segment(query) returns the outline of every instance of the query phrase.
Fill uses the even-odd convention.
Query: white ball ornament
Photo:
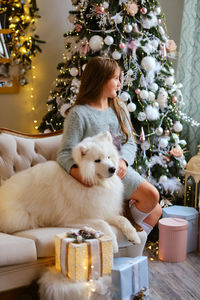
[[[151,91],[149,91],[148,95],[149,93],[149,100],[153,102],[155,99],[155,94]]]
[[[158,127],[158,129],[157,127],[155,131],[156,135],[161,136],[163,134],[163,130],[162,127]]]
[[[157,50],[159,43],[158,41],[154,39],[154,40],[151,41],[152,46],[155,50],[156,48]]]
[[[123,20],[121,16],[119,14],[115,17],[115,21],[117,24],[121,24]]]
[[[174,80],[174,76],[170,76],[166,78],[165,81],[166,85],[170,86],[173,85],[175,78]]]
[[[112,54],[113,59],[118,60],[121,58],[121,53],[117,51],[114,51]]]
[[[141,149],[144,151],[148,150],[150,147],[150,145],[148,141],[146,141],[141,144]]]
[[[164,183],[167,182],[167,178],[168,179],[166,175],[162,175],[161,177],[160,175],[159,181],[160,183]]]
[[[89,48],[90,46],[91,50],[96,51],[98,51],[102,49],[103,45],[103,39],[102,37],[98,35],[95,35],[91,37],[89,41]]]
[[[174,75],[175,72],[173,68],[170,68],[169,70],[172,75]]]
[[[168,145],[168,140],[165,138],[161,138],[159,142],[159,146],[162,148],[166,148]]]
[[[158,89],[158,85],[155,83],[154,83],[150,85],[150,89],[152,92],[156,92]]]
[[[131,32],[133,28],[131,24],[128,24],[124,25],[124,30],[126,33],[130,33]]]
[[[160,7],[156,7],[155,10],[154,10],[157,15],[159,15],[161,12],[161,8]]]
[[[109,46],[113,44],[114,40],[112,36],[106,36],[104,40],[105,44]]]
[[[108,9],[109,5],[109,3],[105,1],[103,3],[103,7],[106,9]]]
[[[127,106],[129,112],[134,112],[136,109],[136,105],[135,104],[131,102],[131,104],[130,102]]]
[[[177,132],[181,132],[183,128],[182,123],[181,125],[180,121],[176,121],[173,127],[174,131]]]
[[[130,94],[126,92],[122,92],[119,97],[119,99],[125,102],[129,100],[130,98]]]
[[[146,114],[143,112],[139,112],[137,118],[139,121],[144,121],[146,118]]]
[[[146,90],[141,90],[140,93],[140,98],[144,100],[144,99],[148,99],[149,95],[148,91]]]
[[[142,67],[148,72],[155,69],[156,67],[156,60],[155,58],[150,56],[147,56],[143,58],[141,62]]]
[[[157,102],[155,102],[153,103],[154,107],[159,108],[159,103]]]
[[[78,69],[76,67],[72,67],[70,70],[70,75],[75,77],[76,76],[78,75]]]

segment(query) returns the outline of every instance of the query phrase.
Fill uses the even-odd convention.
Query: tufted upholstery
[[[62,135],[61,132],[50,134],[29,135],[21,134],[10,130],[0,129],[0,171],[1,181],[6,180],[17,172],[33,166],[38,163],[48,160],[55,160],[57,151],[60,143]]]

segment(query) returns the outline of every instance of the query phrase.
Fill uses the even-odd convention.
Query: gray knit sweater
[[[136,145],[130,134],[128,142],[124,144],[126,138],[121,129],[119,124],[118,119],[114,110],[111,105],[108,109],[102,111],[96,109],[91,106],[86,104],[87,105],[77,105],[72,108],[67,115],[64,124],[64,130],[63,137],[60,149],[58,153],[57,160],[60,165],[69,173],[72,166],[75,163],[72,157],[72,150],[74,146],[86,137],[95,135],[101,132],[109,131],[113,137],[113,141],[119,151],[120,157],[126,161],[128,165],[132,165],[134,161],[136,152]],[[125,116],[123,119],[128,129],[130,130],[130,126]],[[126,111],[128,116],[129,114],[125,105],[121,104]]]

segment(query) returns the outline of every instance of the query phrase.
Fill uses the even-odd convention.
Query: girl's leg
[[[136,190],[131,196],[131,200],[133,204],[130,209],[132,215],[135,222],[142,226],[144,230],[148,233],[149,233],[158,221],[161,215],[162,211],[161,207],[158,203],[159,199],[159,194],[156,188],[152,185],[146,181],[145,181],[140,184]]]

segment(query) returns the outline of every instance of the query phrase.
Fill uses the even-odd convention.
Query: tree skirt
[[[49,267],[41,276],[38,282],[39,284],[39,290],[40,300],[100,300],[109,300],[113,299],[112,296],[114,291],[112,285],[111,280],[111,276],[107,276],[101,277],[97,280],[86,282],[73,282],[68,279],[61,273],[57,271],[54,267]]]

